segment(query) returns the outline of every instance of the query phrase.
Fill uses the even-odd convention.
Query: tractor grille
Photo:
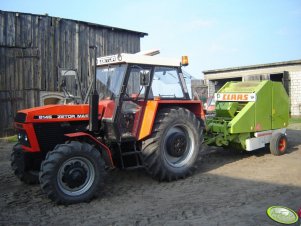
[[[22,123],[23,123],[27,120],[26,119],[27,114],[23,113],[17,113],[15,117],[15,122]]]
[[[88,122],[84,122],[80,121],[82,122],[54,123],[48,123],[34,124],[34,127],[37,138],[40,148],[42,152],[47,152],[53,150],[54,148],[57,144],[61,144],[64,143],[68,138],[63,134],[69,133],[83,131],[87,130],[85,129],[88,124]]]

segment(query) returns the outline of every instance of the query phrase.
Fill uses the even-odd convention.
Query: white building
[[[205,76],[206,83],[208,84],[208,96],[211,96],[228,81],[237,81],[260,80],[269,80],[282,82],[287,92],[290,97],[291,105],[290,111],[292,116],[301,116],[301,60],[295,60],[293,61],[279,62],[277,63],[263,64],[247,66],[221,69],[204,71],[203,72]]]

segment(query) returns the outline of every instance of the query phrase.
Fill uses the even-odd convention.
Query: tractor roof
[[[181,65],[181,61],[177,59],[167,58],[154,56],[150,56],[137,54],[129,54],[124,53],[120,54],[102,57],[97,58],[97,66],[113,64],[126,63],[140,64],[153,65],[167,66],[178,67]]]

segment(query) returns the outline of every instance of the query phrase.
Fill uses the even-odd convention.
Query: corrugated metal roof
[[[260,64],[247,66],[235,67],[221,69],[217,69],[204,71],[202,72],[206,75],[210,74],[214,74],[230,72],[247,70],[254,69],[270,68],[288,66],[301,65],[301,58],[300,60],[286,61],[273,63],[265,64]]]

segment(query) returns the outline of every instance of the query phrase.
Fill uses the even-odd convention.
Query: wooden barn
[[[131,53],[135,53],[140,51],[140,39],[146,35],[146,33],[134,31],[86,22],[41,15],[14,12],[0,11],[0,118],[0,137],[12,134],[14,117],[17,110],[42,105],[44,104],[43,100],[45,96],[58,95],[62,95],[60,91],[58,83],[60,78],[59,73],[59,68],[74,69],[77,71],[80,81],[83,85],[83,90],[87,89],[89,78],[91,74],[90,70],[91,60],[93,56],[89,50],[89,46],[94,45],[98,46],[98,56],[116,54],[120,52]]]

